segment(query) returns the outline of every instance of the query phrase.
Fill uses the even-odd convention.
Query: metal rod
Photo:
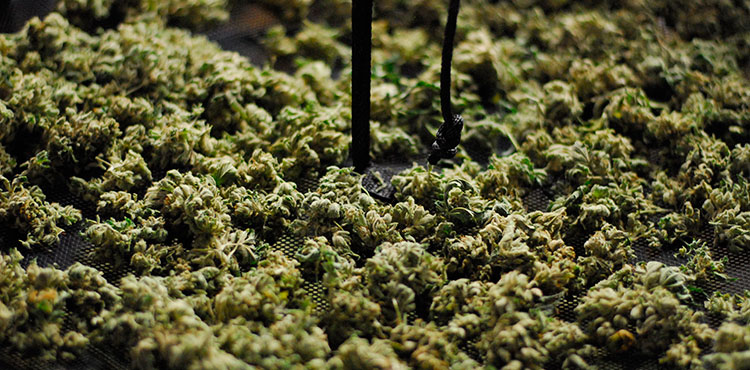
[[[352,135],[351,152],[355,170],[360,173],[364,172],[370,163],[370,121],[371,51],[372,23],[372,0],[352,0],[352,7]]]

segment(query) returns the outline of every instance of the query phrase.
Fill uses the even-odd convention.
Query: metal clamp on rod
[[[464,124],[463,118],[459,115],[454,115],[452,111],[450,90],[451,88],[451,69],[453,49],[458,13],[460,4],[460,0],[451,0],[449,5],[448,14],[444,36],[441,65],[440,88],[441,109],[443,118],[443,122],[436,133],[436,138],[431,147],[428,162],[432,165],[437,164],[440,159],[449,159],[454,157],[457,152],[456,148],[460,142],[461,134]]]
[[[372,19],[372,0],[352,0],[352,108],[352,140],[350,149],[354,166],[357,172],[363,173],[370,164],[370,121],[371,51]]]

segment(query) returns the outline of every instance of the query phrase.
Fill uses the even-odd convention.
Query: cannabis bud
[[[456,148],[460,142],[461,134],[464,124],[463,118],[459,115],[455,113],[452,120],[443,122],[438,129],[435,140],[432,144],[430,154],[428,158],[428,162],[433,165],[437,164],[440,159],[449,159],[454,157],[457,152]]]

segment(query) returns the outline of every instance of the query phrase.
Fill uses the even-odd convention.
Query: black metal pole
[[[440,81],[441,109],[444,122],[451,122],[453,118],[451,103],[451,69],[453,50],[453,46],[456,30],[457,18],[459,10],[460,0],[450,0],[448,12],[448,16],[444,35],[442,55]]]
[[[352,111],[352,137],[351,150],[354,167],[357,172],[363,173],[369,165],[370,161],[369,151],[370,147],[370,96],[372,16],[372,0],[352,0]]]

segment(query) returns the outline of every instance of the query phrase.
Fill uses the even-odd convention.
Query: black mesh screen
[[[703,298],[708,298],[716,291],[741,294],[750,289],[750,252],[731,253],[726,246],[713,244],[714,234],[713,228],[706,224],[702,228],[699,234],[699,242],[704,242],[710,246],[713,259],[718,260],[727,257],[725,265],[725,273],[731,278],[727,280],[714,276],[708,279],[706,283],[699,286],[704,292]],[[657,358],[630,354],[624,355],[608,353],[602,349],[599,356],[594,364],[602,369],[662,369]],[[633,248],[635,256],[632,263],[651,261],[658,261],[671,266],[679,266],[687,261],[675,256],[676,250],[667,248],[661,249],[650,247],[645,239],[639,239],[633,244]],[[565,297],[555,305],[555,316],[571,323],[576,321],[575,307],[579,304],[583,294]],[[524,204],[528,211],[546,210],[551,199],[543,189],[535,189],[524,197]],[[721,325],[723,319],[715,315],[706,314],[703,321],[715,329]],[[582,254],[585,238],[565,241],[575,248],[577,256]],[[697,301],[695,309],[703,310],[702,301]]]
[[[258,40],[259,35],[276,21],[270,13],[252,5],[235,9],[229,22],[205,33],[207,37],[219,43],[223,48],[236,51],[258,64],[266,60],[267,55]],[[59,245],[49,250],[23,250],[25,266],[34,258],[42,266],[54,265],[63,270],[78,261],[101,271],[109,282],[117,284],[122,277],[134,271],[127,268],[116,268],[106,262],[94,259],[92,255],[93,246],[80,236],[85,224],[79,223],[67,228],[61,239]],[[120,349],[91,346],[72,363],[50,363],[12,351],[7,348],[0,349],[0,369],[124,369],[129,367],[125,360],[129,356]],[[712,246],[711,250],[715,259],[727,257],[726,274],[735,279],[727,280],[712,278],[702,287],[707,297],[717,290],[727,293],[742,293],[750,288],[750,252],[740,254],[730,253],[725,246]],[[401,159],[374,164],[364,178],[363,185],[375,198],[392,202],[394,190],[390,182],[392,176],[412,166],[412,162]],[[51,2],[45,1],[33,2],[10,1],[11,12],[0,14],[0,25],[5,30],[17,30],[24,21],[34,15],[42,15],[52,9]],[[595,364],[604,369],[660,369],[658,362],[654,357],[625,356],[609,354],[601,350]],[[634,243],[635,262],[656,260],[671,265],[680,265],[683,261],[674,256],[675,250],[661,250],[649,247],[644,240]],[[94,207],[62,189],[44,189],[49,200],[66,205],[71,205],[82,211],[85,219],[97,216]],[[303,288],[319,314],[329,310],[324,287],[318,281],[304,281]],[[581,295],[565,296],[554,306],[554,316],[569,322],[576,321],[575,308],[581,299]],[[543,189],[535,189],[525,196],[524,203],[528,211],[547,210],[550,200],[549,194]],[[302,245],[302,240],[285,234],[280,236],[272,248],[292,258]],[[19,235],[12,230],[4,228],[0,230],[0,243],[5,249],[18,246]],[[473,342],[462,343],[461,349],[480,362],[483,358]],[[313,190],[317,187],[317,179],[305,179],[296,184],[301,192]],[[700,240],[713,245],[713,229],[706,224],[700,232]],[[488,161],[489,153],[467,151],[469,155],[485,165]],[[580,255],[586,238],[579,238],[575,240],[566,240]],[[721,318],[706,314],[705,321],[714,328],[720,326]],[[505,154],[510,153],[507,143],[501,141],[496,148]],[[417,313],[411,312],[408,317],[409,322],[417,319]],[[425,163],[424,158],[417,158],[418,162]]]
[[[257,65],[261,65],[268,59],[268,55],[259,41],[260,37],[265,30],[279,21],[269,12],[261,7],[250,4],[243,5],[239,5],[232,12],[229,21],[214,29],[204,32],[208,38],[217,43],[224,49],[234,51],[248,58],[252,62]]]
[[[61,237],[59,245],[49,250],[37,249],[30,251],[23,250],[25,266],[34,258],[42,266],[53,265],[64,270],[76,261],[93,267],[103,272],[107,280],[116,285],[123,276],[133,272],[127,268],[118,268],[92,257],[93,246],[81,235],[84,226],[82,222],[67,228]],[[0,349],[0,368],[27,369],[123,369],[128,367],[125,354],[119,349],[92,346],[75,361],[67,363],[49,363],[5,349]],[[735,279],[727,280],[713,278],[701,287],[709,297],[716,289],[726,293],[741,293],[750,288],[750,253],[730,253],[725,246],[713,246],[711,250],[715,259],[727,257],[726,274]],[[364,187],[376,197],[384,200],[392,199],[394,189],[389,181],[393,175],[411,167],[411,163],[375,164],[363,180]],[[653,357],[626,356],[611,354],[602,351],[594,364],[604,369],[660,369],[657,359]],[[635,255],[634,262],[653,260],[676,266],[686,262],[674,256],[675,250],[650,248],[645,241],[640,240],[633,244]],[[58,189],[44,189],[48,200],[79,208],[88,219],[96,216],[93,206],[66,191]],[[319,282],[305,280],[303,288],[318,314],[325,312],[329,309],[325,289]],[[556,304],[553,311],[556,317],[569,322],[576,321],[575,308],[580,301],[581,295],[565,296]],[[524,203],[528,211],[547,210],[550,200],[548,194],[542,189],[534,189],[525,196]],[[281,251],[291,259],[303,244],[301,239],[285,234],[280,237],[271,248]],[[6,248],[18,245],[19,236],[11,230],[1,229],[0,240]],[[477,350],[475,341],[462,344],[461,349],[475,359],[481,361],[483,355]],[[302,192],[314,190],[317,186],[317,179],[303,179],[297,185]],[[700,233],[700,240],[713,245],[713,229],[706,224]],[[716,329],[721,323],[721,318],[711,315],[705,315],[705,322]],[[565,241],[581,253],[585,238]],[[411,323],[419,317],[412,311],[407,318]],[[380,172],[380,181],[371,171]]]
[[[395,189],[391,183],[391,180],[393,176],[413,166],[408,162],[402,162],[400,163],[375,164],[369,168],[362,181],[363,187],[367,190],[369,194],[375,198],[383,201],[392,202],[394,201]]]
[[[134,271],[127,268],[116,269],[108,263],[92,258],[93,246],[80,234],[84,227],[82,222],[67,228],[61,239],[59,245],[48,250],[23,251],[26,266],[34,258],[41,266],[54,265],[63,270],[77,261],[103,272],[108,281],[116,285],[122,277]],[[0,368],[37,369],[56,369],[61,368],[84,369],[123,369],[128,367],[121,349],[91,347],[74,362],[66,363],[49,363],[5,349],[0,349]],[[750,272],[747,268],[750,264],[750,253],[730,253],[725,246],[712,246],[713,258],[729,257],[725,265],[727,275],[735,279],[727,280],[712,278],[702,287],[707,297],[717,290],[727,293],[741,293],[750,288]],[[373,166],[373,170],[380,172],[382,184],[371,172],[364,178],[363,186],[380,199],[392,199],[393,189],[389,181],[393,175],[413,165],[404,163]],[[660,369],[657,358],[614,355],[602,351],[595,364],[604,369]],[[685,261],[674,256],[675,250],[650,248],[644,240],[638,240],[633,246],[635,257],[634,262],[655,260],[670,265],[679,265]],[[61,190],[45,189],[49,200],[76,207],[88,218],[96,216],[93,207],[70,193]],[[329,309],[324,287],[318,281],[304,281],[303,288],[318,314],[325,312]],[[553,311],[555,316],[570,323],[576,321],[575,308],[580,301],[581,295],[565,297],[556,304]],[[535,189],[526,195],[523,202],[528,211],[547,210],[550,199],[543,189]],[[291,259],[303,244],[301,239],[286,234],[281,236],[271,248],[281,251]],[[18,245],[18,235],[11,230],[1,229],[0,240],[6,248]],[[472,357],[481,361],[482,356],[475,346],[476,342],[467,342],[460,347]],[[313,190],[318,186],[315,179],[301,180],[297,185],[302,192]],[[701,231],[700,240],[713,245],[713,229],[707,224]],[[721,318],[711,315],[705,315],[705,322],[716,329],[721,323]],[[584,238],[566,241],[578,251],[582,251]],[[418,316],[411,312],[407,318],[413,322]]]
[[[0,32],[16,32],[22,28],[26,21],[36,16],[42,17],[52,11],[55,7],[56,0],[4,0],[0,2]]]
[[[133,271],[129,267],[115,268],[106,262],[94,258],[92,254],[94,247],[80,234],[84,229],[84,223],[80,222],[67,228],[60,238],[59,244],[48,250],[41,248],[26,251],[19,243],[17,234],[6,228],[0,229],[0,240],[4,251],[11,247],[17,247],[25,257],[21,264],[25,267],[35,259],[40,266],[55,266],[61,269],[65,269],[76,262],[95,268],[102,272],[107,281],[117,285],[120,279]],[[105,347],[90,346],[74,360],[76,361],[59,363],[41,361],[38,357],[24,355],[6,348],[0,349],[0,369],[112,369],[116,370],[129,368],[125,359],[128,355],[120,349]],[[44,189],[48,201],[72,206],[82,211],[84,218],[94,218],[95,212],[92,206],[71,193],[58,189]],[[66,310],[62,329],[74,330],[69,319],[73,313]]]

